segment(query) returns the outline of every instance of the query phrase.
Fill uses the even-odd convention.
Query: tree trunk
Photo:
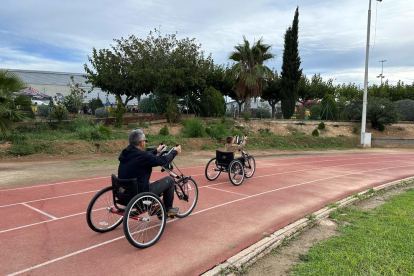
[[[249,97],[247,97],[245,101],[245,105],[244,108],[243,113],[247,113],[246,112],[250,114],[251,110],[251,98]]]
[[[272,113],[272,118],[275,118],[275,107],[276,103],[272,103],[271,105]]]

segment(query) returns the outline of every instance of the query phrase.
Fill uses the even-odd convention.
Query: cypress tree
[[[299,7],[297,7],[292,25],[293,26],[287,28],[284,38],[284,47],[282,69],[281,73],[282,93],[281,107],[284,119],[289,119],[293,115],[295,110],[295,106],[298,99],[298,86],[302,73],[302,69],[300,69],[301,61],[298,48],[299,43],[298,39],[299,27]]]

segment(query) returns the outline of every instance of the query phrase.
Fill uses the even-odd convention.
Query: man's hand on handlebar
[[[164,147],[166,146],[162,143],[157,147],[157,152],[159,153],[163,148]]]
[[[181,153],[181,145],[178,145],[172,149],[175,150],[179,153]]]

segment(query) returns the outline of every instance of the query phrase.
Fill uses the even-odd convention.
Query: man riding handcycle
[[[167,218],[176,216],[180,218],[187,217],[193,210],[198,200],[198,190],[196,182],[190,176],[178,175],[169,169],[165,170],[165,165],[172,163],[175,156],[181,151],[181,147],[177,146],[166,152],[167,147],[162,145],[150,150],[145,150],[147,141],[145,135],[141,129],[130,131],[129,138],[129,146],[123,150],[119,157],[118,177],[111,175],[112,185],[100,191],[91,201],[87,210],[87,223],[92,230],[103,233],[113,230],[123,222],[123,230],[128,241],[134,246],[140,248],[146,248],[156,243],[163,233]],[[152,183],[149,182],[152,171],[152,167],[161,166],[170,176],[162,178]],[[173,207],[175,193],[180,208]]]
[[[216,157],[211,159],[207,164],[205,170],[205,175],[208,180],[212,181],[218,178],[221,172],[228,172],[229,178],[233,185],[237,186],[241,185],[245,178],[251,178],[255,171],[256,166],[254,157],[248,154],[248,153],[244,148],[248,139],[246,135],[241,139],[238,135],[234,136],[235,137],[230,136],[226,138],[225,151],[216,150]],[[235,153],[240,152],[242,156],[235,159]]]

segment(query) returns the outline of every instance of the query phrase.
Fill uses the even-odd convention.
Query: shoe
[[[173,217],[179,212],[179,208],[177,207],[172,207],[168,209],[167,214],[168,217]]]

